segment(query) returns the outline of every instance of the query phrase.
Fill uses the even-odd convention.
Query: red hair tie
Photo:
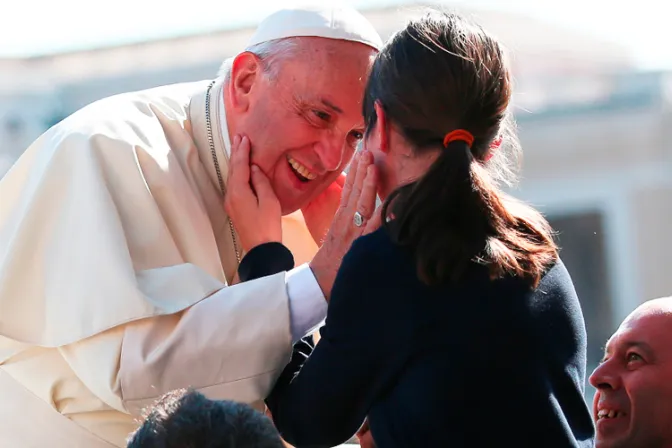
[[[474,141],[473,135],[469,132],[465,130],[461,129],[457,129],[447,134],[444,138],[443,143],[444,147],[447,147],[451,142],[456,141],[464,141],[470,148]]]

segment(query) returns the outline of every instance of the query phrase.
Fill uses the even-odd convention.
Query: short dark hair
[[[512,89],[510,72],[503,48],[496,39],[477,25],[454,13],[433,11],[413,21],[391,38],[376,58],[366,87],[363,108],[368,134],[378,122],[374,104],[379,103],[392,125],[396,127],[417,154],[440,149],[441,153],[422,177],[397,189],[387,198],[383,208],[384,218],[395,217],[386,224],[396,242],[410,248],[415,256],[419,278],[429,284],[459,280],[472,263],[486,265],[494,279],[507,274],[526,278],[535,286],[545,271],[558,257],[550,226],[540,213],[500,191],[497,184],[498,168],[505,169],[510,158],[502,148],[518,146],[509,106]],[[457,129],[466,130],[474,136],[473,145],[456,140],[443,147],[444,136]],[[501,147],[491,162],[493,142],[503,137]]]
[[[198,392],[187,390],[177,390],[165,394],[149,409],[142,425],[129,439],[128,448],[284,448],[284,444],[269,418],[248,405],[231,401],[210,400]]]

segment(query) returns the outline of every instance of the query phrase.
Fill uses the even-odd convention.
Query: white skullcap
[[[282,9],[271,14],[262,21],[248,44],[250,46],[277,39],[292,37],[317,37],[358,42],[369,46],[379,51],[383,45],[381,38],[371,23],[361,14],[353,8],[345,6],[331,6],[320,4],[320,6],[315,5],[295,7]]]

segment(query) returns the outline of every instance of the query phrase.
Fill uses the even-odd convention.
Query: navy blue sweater
[[[413,259],[407,251],[392,243],[385,228],[356,240],[338,271],[320,341],[314,349],[306,341],[296,344],[292,359],[266,401],[281,436],[296,447],[327,447],[341,444],[352,436],[368,416],[374,440],[379,448],[406,447],[593,447],[594,427],[583,396],[586,364],[586,333],[581,308],[568,272],[560,261],[550,268],[535,291],[524,281],[514,277],[491,281],[485,268],[475,264],[461,283],[430,288],[419,281]]]

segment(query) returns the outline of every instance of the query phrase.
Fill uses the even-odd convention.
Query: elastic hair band
[[[444,147],[447,147],[451,142],[456,141],[464,141],[470,148],[474,141],[473,135],[469,132],[465,130],[461,129],[457,129],[447,134],[444,138],[443,143]]]

